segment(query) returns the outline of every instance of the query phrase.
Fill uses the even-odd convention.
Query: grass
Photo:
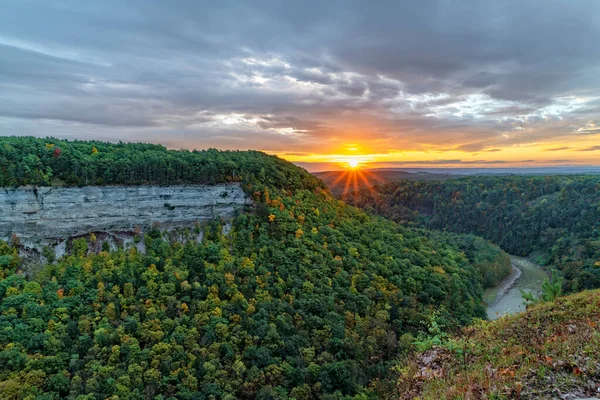
[[[413,356],[404,367],[398,369],[399,375],[397,389],[398,399],[562,399],[600,396],[600,290],[583,292],[530,308],[527,312],[490,322],[480,322],[464,330],[461,335],[427,351]]]

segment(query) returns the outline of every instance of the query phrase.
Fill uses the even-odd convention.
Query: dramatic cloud
[[[360,143],[364,152],[383,155],[412,151],[431,154],[501,154],[505,149],[538,148],[538,153],[575,150],[598,151],[589,141],[600,137],[600,51],[600,4],[597,0],[559,1],[426,0],[411,2],[383,1],[292,1],[148,2],[144,0],[87,2],[60,0],[6,0],[0,17],[0,134],[11,134],[160,142],[172,147],[256,148],[301,159],[320,154],[336,154],[349,143]]]

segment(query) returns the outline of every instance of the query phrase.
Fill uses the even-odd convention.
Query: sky
[[[0,19],[0,135],[28,135],[67,138],[156,142],[171,148],[255,149],[278,155],[312,169],[323,169],[323,163],[424,167],[469,167],[571,165],[600,165],[600,0],[469,0],[369,1],[342,0],[264,1],[174,1],[142,0],[114,1],[2,0]]]

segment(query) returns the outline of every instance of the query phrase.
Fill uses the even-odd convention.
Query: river
[[[528,292],[531,291],[537,294],[541,294],[541,287],[544,281],[548,277],[545,271],[537,265],[526,259],[519,257],[511,256],[511,261],[513,268],[511,274],[501,282],[498,286],[486,290],[484,294],[484,300],[488,305],[487,311],[488,319],[492,320],[496,319],[505,314],[512,314],[526,310],[521,294],[521,290]]]

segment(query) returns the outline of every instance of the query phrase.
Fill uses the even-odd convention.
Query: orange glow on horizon
[[[365,145],[357,143],[345,144],[333,149],[324,146],[315,152],[295,153],[278,153],[281,157],[293,162],[331,164],[331,169],[346,170],[364,170],[372,167],[379,168],[434,168],[492,168],[527,167],[600,165],[600,148],[597,144],[600,135],[592,135],[578,141],[577,145],[564,141],[542,142],[514,145],[485,147],[481,150],[475,151],[460,150],[459,146],[449,150],[441,149],[434,145],[415,145],[415,148],[407,148],[400,150],[392,148],[381,149],[369,142]]]
[[[367,165],[370,161],[374,160],[374,155],[363,155],[353,154],[349,155],[343,154],[341,155],[336,155],[330,157],[331,162],[338,165],[344,169],[355,170],[361,169]],[[353,153],[356,153],[359,146],[353,146],[350,151]]]

